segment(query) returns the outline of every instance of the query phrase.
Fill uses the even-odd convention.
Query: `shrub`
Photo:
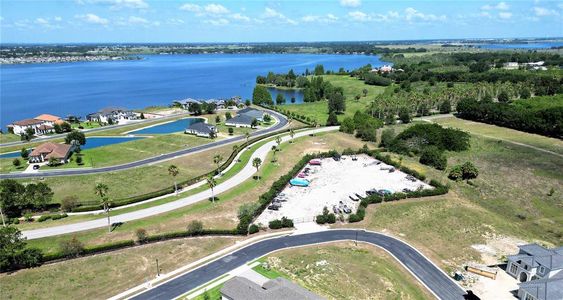
[[[395,136],[395,131],[392,129],[386,129],[382,131],[381,138],[380,147],[387,147],[391,146],[392,143]]]
[[[406,107],[401,107],[398,114],[399,118],[403,124],[406,124],[411,122],[411,118],[409,109]]]
[[[77,156],[76,158],[76,162],[78,165],[82,165],[83,164],[83,160],[82,156]]]
[[[188,234],[193,235],[201,234],[203,231],[203,224],[201,221],[195,220],[188,224],[187,230]]]
[[[461,167],[463,174],[463,179],[469,180],[467,179],[473,179],[477,177],[479,173],[478,169],[470,162],[465,162]]]
[[[292,219],[289,219],[285,217],[282,217],[281,221],[282,223],[282,227],[286,228],[290,228],[294,227],[294,224]]]
[[[326,216],[324,214],[320,214],[315,217],[315,220],[317,224],[325,224],[327,221]]]
[[[19,167],[21,164],[21,163],[20,159],[16,158],[15,158],[12,163],[15,167]]]
[[[75,235],[74,237],[73,237],[69,240],[65,240],[61,241],[59,245],[61,254],[65,257],[77,257],[84,253],[85,250],[84,245],[80,240],[79,241]]]
[[[235,130],[231,127],[228,128],[228,133],[229,135],[233,135],[234,131]]]
[[[135,233],[137,240],[137,242],[142,243],[146,242],[148,237],[147,231],[145,229],[141,228],[140,228],[136,230]]]
[[[259,227],[255,224],[251,224],[248,230],[249,235],[250,234],[253,234],[259,232]]]
[[[61,201],[61,209],[65,212],[69,212],[73,210],[77,205],[78,199],[78,197],[74,195],[70,195],[72,196],[65,196]]]
[[[277,220],[273,220],[269,222],[269,228],[272,229],[279,229],[283,227],[282,222],[281,220],[275,219]]]
[[[43,222],[52,218],[51,217],[50,215],[43,215],[41,216],[36,220],[39,222]]]
[[[463,174],[462,167],[459,165],[457,165],[451,168],[448,178],[452,180],[459,181],[463,179]]]
[[[336,221],[336,215],[332,213],[331,213],[329,214],[328,214],[326,219],[327,223],[332,224],[334,224]]]
[[[442,151],[435,147],[427,147],[423,152],[419,160],[420,163],[427,165],[432,166],[439,170],[443,170],[446,168],[447,164],[447,160],[445,156]]]

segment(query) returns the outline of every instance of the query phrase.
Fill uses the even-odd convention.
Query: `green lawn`
[[[18,135],[13,134],[9,133],[1,133],[0,136],[0,144],[5,143],[19,141],[21,140],[21,137]]]
[[[370,102],[374,100],[375,95],[383,93],[386,87],[375,86],[366,84],[362,81],[347,75],[324,75],[323,78],[332,84],[337,87],[342,87],[344,90],[344,95],[346,99],[346,110],[344,114],[339,116],[339,120],[340,120],[347,116],[352,116],[356,111],[365,109]],[[320,101],[320,102],[286,105],[280,106],[285,110],[303,115],[317,121],[320,124],[325,124],[328,116],[328,109],[326,101]],[[368,93],[365,98],[363,95],[363,89],[367,89]],[[363,96],[358,100],[355,100],[355,95],[359,95]]]

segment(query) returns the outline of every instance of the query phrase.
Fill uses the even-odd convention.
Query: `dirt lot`
[[[327,207],[332,213],[334,205],[342,210],[344,206],[350,208],[352,212],[356,211],[359,201],[352,201],[349,196],[358,199],[355,193],[365,198],[367,190],[375,189],[379,190],[384,189],[392,192],[400,192],[405,189],[415,190],[419,188],[433,188],[427,184],[413,177],[413,181],[408,180],[406,174],[397,170],[390,172],[393,167],[366,155],[358,155],[356,156],[343,156],[338,162],[331,158],[320,159],[322,166],[307,165],[304,170],[309,169],[308,175],[301,178],[310,181],[309,187],[303,187],[288,185],[282,193],[286,196],[287,201],[281,203],[279,210],[266,210],[258,217],[257,222],[264,225],[275,219],[279,219],[284,216],[294,220],[294,222],[306,222],[313,221],[314,216],[322,214],[323,208]]]

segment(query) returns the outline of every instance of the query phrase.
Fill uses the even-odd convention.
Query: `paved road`
[[[171,211],[201,201],[207,201],[211,196],[211,190],[208,189],[199,193],[160,205],[118,215],[111,217],[111,223],[126,222],[144,218]],[[107,226],[107,219],[101,216],[100,219],[38,229],[35,230],[23,231],[22,234],[29,239],[34,239],[88,230]],[[257,157],[264,161],[268,153],[276,141],[269,141],[260,147],[254,152],[246,165],[239,172],[223,182],[217,185],[214,189],[215,195],[222,193],[235,187],[250,178],[256,173],[256,169],[252,165],[252,160]],[[325,127],[301,131],[295,133],[294,138],[305,136],[313,133],[317,133],[338,130],[338,125],[331,127]],[[282,142],[288,141],[290,137],[286,135],[282,137]]]
[[[167,115],[157,119],[147,119],[126,124],[119,124],[89,129],[80,130],[85,133],[89,133],[106,130],[119,128],[121,127],[135,125],[140,124],[157,121],[164,121],[175,118],[181,116],[187,116],[191,115],[187,112],[182,113]],[[0,147],[18,145],[23,145],[31,143],[41,142],[56,139],[64,138],[66,136],[66,132],[61,134],[57,134],[46,136],[42,136],[38,138],[34,139],[29,142],[19,141],[9,142],[0,144]]]
[[[155,163],[185,155],[202,151],[240,141],[246,138],[243,136],[238,136],[233,138],[225,139],[198,146],[177,151],[152,157],[120,165],[87,169],[65,169],[49,171],[43,171],[32,173],[16,173],[0,174],[0,179],[17,178],[47,177],[77,175],[92,174],[124,170]],[[279,120],[274,126],[252,133],[251,136],[257,136],[267,134],[281,129],[288,124],[287,119],[283,115],[273,111],[267,112]]]
[[[286,248],[328,242],[348,240],[356,240],[384,248],[411,272],[436,296],[440,299],[449,300],[463,299],[465,291],[423,255],[407,244],[397,239],[382,234],[366,231],[349,229],[351,230],[331,230],[308,234],[285,236],[266,240],[247,246],[217,260],[155,287],[143,293],[132,298],[138,300],[161,299],[173,299],[224,274],[253,260],[272,252]]]

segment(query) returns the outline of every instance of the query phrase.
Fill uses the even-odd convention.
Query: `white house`
[[[35,147],[29,155],[29,163],[38,163],[48,161],[51,159],[56,159],[60,163],[66,163],[69,157],[72,152],[74,147],[68,144],[60,144],[56,143],[48,142]]]
[[[31,119],[27,119],[19,121],[14,122],[8,126],[9,130],[18,135],[24,134],[28,128],[32,129],[35,135],[40,135],[50,133],[54,131],[54,125],[59,124],[63,122],[61,118],[57,116],[47,114],[43,114]]]
[[[119,124],[126,123],[130,120],[135,120],[139,118],[137,114],[131,111],[127,110],[110,108],[106,108],[96,113],[88,114],[86,117],[88,121],[93,122],[107,123]]]
[[[245,114],[240,114],[238,115],[225,121],[225,125],[227,126],[236,127],[252,127],[252,123],[255,118]]]
[[[251,108],[246,108],[239,110],[237,113],[237,115],[246,115],[257,120],[258,121],[262,122],[264,120],[264,116],[267,114],[264,111]]]
[[[528,300],[532,299],[536,300],[563,299],[563,247],[552,249],[548,249],[536,244],[520,245],[518,254],[509,256],[506,270],[508,274],[520,281],[518,293],[518,297],[523,300]],[[551,298],[555,295],[559,295],[559,297]],[[557,289],[559,294],[556,293]]]
[[[188,128],[185,129],[185,133],[188,134],[192,134],[201,137],[205,137],[209,138],[213,136],[215,136],[218,131],[216,127],[212,125],[202,122],[192,123]]]

